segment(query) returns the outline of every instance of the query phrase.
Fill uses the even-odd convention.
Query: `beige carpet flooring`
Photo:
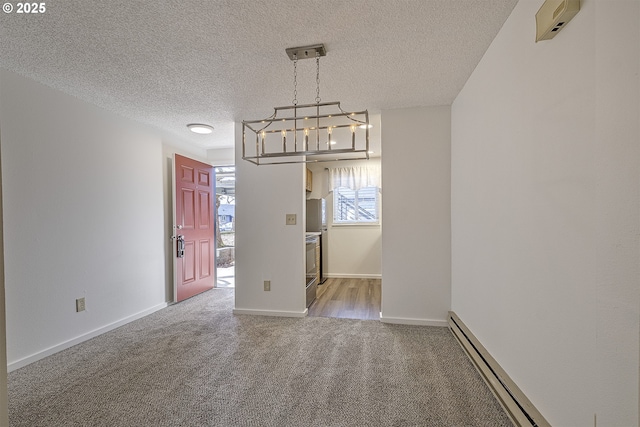
[[[10,426],[274,426],[395,426],[511,426],[510,422],[447,328],[389,325],[378,321],[322,318],[280,318],[232,314],[234,289],[214,289],[25,367],[9,374]]]

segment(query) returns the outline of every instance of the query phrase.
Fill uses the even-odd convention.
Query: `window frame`
[[[332,220],[332,226],[376,226],[380,226],[380,218],[381,214],[380,209],[380,189],[377,187],[364,187],[358,190],[352,190],[346,187],[340,187],[332,190],[332,212],[331,216]],[[354,202],[357,206],[359,198],[358,195],[358,191],[366,189],[374,189],[375,201],[375,220],[363,220],[359,219],[353,220],[336,220],[336,214],[339,206],[338,197],[341,189],[353,191],[354,195]]]

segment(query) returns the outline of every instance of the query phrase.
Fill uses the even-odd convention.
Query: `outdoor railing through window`
[[[342,187],[334,190],[334,223],[369,223],[378,221],[378,189],[375,187],[368,187],[357,190],[353,190]]]

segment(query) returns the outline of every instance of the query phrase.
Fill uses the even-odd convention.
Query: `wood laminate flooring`
[[[378,320],[380,316],[381,304],[381,279],[328,278],[323,285],[318,286],[318,296],[309,308],[308,315],[316,317],[327,317],[361,319],[373,319]]]

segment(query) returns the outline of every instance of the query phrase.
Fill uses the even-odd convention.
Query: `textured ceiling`
[[[451,104],[518,0],[181,0],[57,0],[46,2],[46,12],[38,15],[0,14],[0,62],[1,66],[123,115],[154,126],[205,149],[233,146],[233,122],[270,116],[275,106],[290,105],[293,98],[293,65],[284,51],[288,47],[325,43],[328,55],[320,60],[320,95],[323,101],[340,101],[346,110],[368,109],[373,113],[392,108]],[[312,103],[315,98],[315,60],[305,60],[298,63],[298,103]],[[205,136],[190,134],[185,125],[194,122],[211,123],[216,129],[214,134]]]

